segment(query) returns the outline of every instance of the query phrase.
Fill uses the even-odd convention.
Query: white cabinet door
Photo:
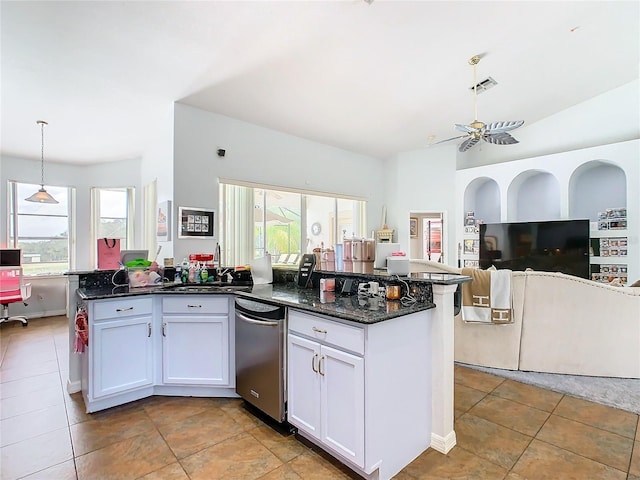
[[[288,338],[288,421],[303,431],[312,436],[361,467],[364,466],[364,358],[341,351],[289,333]]]
[[[320,353],[320,344],[294,335],[288,334],[288,341],[288,421],[315,438],[320,439],[320,421],[321,417],[320,406],[320,392],[321,378],[318,372],[318,368]]]
[[[321,379],[321,439],[325,443],[359,466],[364,466],[364,359],[360,357],[323,345],[320,350],[319,375]]]
[[[163,383],[168,384],[220,385],[229,385],[229,346],[228,315],[209,315],[205,316],[185,315],[163,316],[162,332],[163,348]]]
[[[152,316],[131,317],[124,319],[99,321],[93,324],[90,347],[93,374],[92,381],[92,391],[94,398],[110,395],[146,386],[153,385],[153,344],[151,336],[152,322]]]

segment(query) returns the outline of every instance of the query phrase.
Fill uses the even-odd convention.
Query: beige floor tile
[[[64,428],[0,448],[0,460],[2,480],[16,479],[45,469],[72,459],[73,456],[68,428]]]
[[[202,397],[169,397],[155,396],[141,403],[142,407],[156,425],[164,425],[173,423],[204,411],[215,406],[211,399]]]
[[[492,393],[495,395],[515,401],[523,404],[528,405],[543,411],[552,412],[562,398],[562,394],[543,389],[538,387],[509,380],[505,380],[502,384],[497,387]]]
[[[282,461],[287,462],[308,450],[303,444],[296,440],[294,434],[283,434],[266,425],[261,425],[248,432],[261,443]]]
[[[148,417],[142,409],[132,409],[118,412],[105,412],[103,417],[97,416],[90,420],[70,426],[75,455],[79,456],[135,436],[146,433],[150,434],[157,432],[152,421]]]
[[[22,415],[40,410],[44,408],[56,405],[64,404],[64,397],[61,387],[58,385],[42,389],[3,399],[0,414],[1,419],[5,419],[19,415]]]
[[[181,459],[194,454],[199,451],[235,436],[244,431],[241,426],[222,410],[218,408],[210,408],[199,413],[171,423],[158,426],[159,430],[177,458]]]
[[[153,430],[119,441],[108,446],[77,457],[76,462],[77,471],[79,480],[123,480],[136,479],[170,464],[175,463],[176,459],[167,445],[157,431]]]
[[[14,351],[9,349],[4,357],[0,368],[4,369],[30,366],[44,362],[51,361],[57,361],[58,359],[56,351],[53,345],[50,347],[42,349],[27,347]]]
[[[401,471],[409,475],[413,478],[423,480],[460,479],[471,480],[502,480],[506,474],[508,470],[459,447],[455,447],[446,455],[430,450],[421,455]]]
[[[631,457],[633,443],[631,439],[554,415],[551,416],[539,433],[536,438],[540,440],[620,470],[627,471]]]
[[[291,460],[287,463],[295,473],[305,480],[349,480],[351,476],[337,468],[332,463],[316,453],[312,451],[308,451]]]
[[[12,367],[13,368],[0,369],[0,383],[3,383],[26,378],[49,373],[58,372],[59,370],[57,360],[51,360],[36,364]]]
[[[634,475],[640,477],[640,441],[635,441],[634,445],[631,462],[629,472],[630,475]]]
[[[2,399],[4,406],[4,399],[20,395],[31,393],[43,389],[56,387],[62,389],[59,372],[55,371],[49,373],[2,383],[0,387],[0,399]]]
[[[505,381],[505,379],[491,374],[470,368],[464,367],[456,364],[454,368],[455,376],[455,382],[487,393],[491,392],[498,386]]]
[[[264,425],[264,422],[259,418],[248,411],[244,406],[244,402],[234,402],[223,404],[220,408],[233,418],[246,432],[258,426]]]
[[[454,384],[454,408],[459,411],[466,412],[479,402],[487,395],[486,393],[460,384]]]
[[[261,444],[250,435],[245,432],[237,436],[208,448],[181,460],[182,465],[191,480],[255,480],[283,464]]]
[[[0,421],[0,442],[2,447],[60,429],[68,426],[64,403],[62,403],[25,414],[11,417]]]
[[[534,440],[511,471],[529,480],[575,480],[579,479],[618,480],[625,480],[626,473],[605,465],[538,440]]]
[[[74,460],[68,460],[68,461],[61,463],[24,477],[23,480],[76,480],[77,478]]]
[[[532,440],[532,438],[479,417],[467,413],[455,422],[455,428],[458,445],[464,449],[509,470],[513,466]]]
[[[550,414],[541,410],[516,402],[493,395],[487,395],[468,412],[471,414],[477,416],[532,437],[538,432]]]
[[[571,396],[564,396],[554,412],[554,414],[592,426],[633,439],[635,435],[636,428],[638,423],[638,415],[618,409],[613,408]]]
[[[285,464],[280,466],[268,473],[258,478],[258,480],[304,480],[288,465]]]
[[[180,464],[176,462],[159,469],[144,476],[139,479],[141,480],[189,480],[189,478],[184,470]]]

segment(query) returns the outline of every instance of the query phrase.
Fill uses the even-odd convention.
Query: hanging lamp
[[[56,203],[60,203],[52,197],[44,188],[44,126],[49,124],[47,122],[39,119],[36,123],[41,126],[41,188],[35,193],[29,197],[25,199],[27,201],[39,203],[58,204]]]

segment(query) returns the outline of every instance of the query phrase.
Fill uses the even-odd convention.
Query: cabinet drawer
[[[293,310],[289,310],[288,323],[289,327],[289,331],[301,334],[324,343],[330,344],[362,355],[364,354],[364,329],[359,327],[352,326],[337,322],[326,318],[308,314]]]
[[[193,296],[171,295],[162,298],[162,311],[166,314],[222,314],[227,314],[229,310],[229,297],[226,295],[203,295]]]
[[[93,312],[94,316],[94,320],[108,319],[144,315],[150,315],[152,312],[152,298],[125,298],[113,301],[111,300],[96,301]]]

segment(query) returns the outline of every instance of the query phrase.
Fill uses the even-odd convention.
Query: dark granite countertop
[[[114,287],[106,286],[86,288],[79,288],[77,292],[80,299],[85,300],[94,300],[155,294],[184,294],[228,295],[233,294],[252,299],[299,309],[364,324],[371,324],[387,320],[416,312],[427,310],[436,307],[432,302],[423,302],[407,303],[396,300],[392,301],[375,297],[363,297],[355,295],[342,295],[336,292],[321,292],[317,289],[307,288],[299,288],[295,283],[281,284],[256,285],[245,287],[241,290],[229,291],[222,289],[210,292],[179,291],[172,285],[167,286],[143,287],[131,288],[124,286]]]

